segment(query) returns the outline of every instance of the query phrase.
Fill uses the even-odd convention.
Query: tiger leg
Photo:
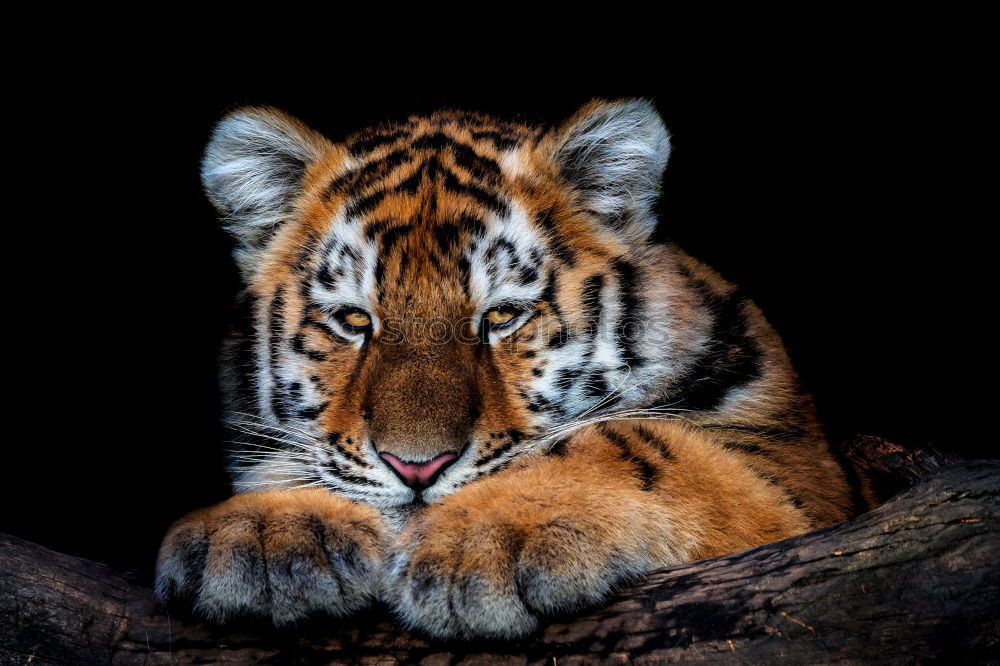
[[[387,571],[387,596],[404,622],[438,637],[517,637],[531,632],[543,616],[576,610],[605,601],[615,589],[665,565],[728,553],[807,531],[809,522],[778,488],[757,477],[728,454],[685,429],[657,426],[640,431],[628,425],[591,427],[558,444],[549,454],[533,456],[509,469],[456,492],[412,519],[396,541]]]

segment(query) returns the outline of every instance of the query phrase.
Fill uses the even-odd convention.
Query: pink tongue
[[[385,460],[403,477],[409,481],[426,485],[442,466],[456,458],[455,454],[444,454],[424,463],[413,463],[405,462],[389,453],[380,453],[381,457]]]

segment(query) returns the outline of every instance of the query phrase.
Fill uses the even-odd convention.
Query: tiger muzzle
[[[416,490],[422,490],[431,486],[462,453],[470,436],[478,409],[478,396],[471,358],[465,358],[467,345],[430,345],[410,347],[401,345],[380,352],[366,395],[366,410],[369,415],[369,433],[374,446],[381,458],[404,484]]]

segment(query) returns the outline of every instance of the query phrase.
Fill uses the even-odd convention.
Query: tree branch
[[[877,661],[890,664],[953,656],[967,660],[994,660],[1000,650],[1000,461],[968,461],[941,467],[948,459],[935,452],[909,452],[877,439],[856,441],[850,458],[899,479],[915,479],[935,469],[913,487],[872,512],[833,527],[736,554],[665,569],[619,595],[603,609],[549,624],[529,639],[513,642],[440,643],[401,630],[382,612],[347,621],[329,620],[284,632],[257,625],[216,627],[168,615],[147,589],[103,565],[58,553],[0,534],[0,663],[158,663],[293,661],[328,663],[449,663],[461,656],[485,663],[603,663],[689,661],[728,663],[764,663],[782,658],[800,662]]]

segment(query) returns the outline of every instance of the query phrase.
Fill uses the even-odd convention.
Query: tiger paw
[[[380,517],[373,508],[347,502],[319,488],[238,495],[221,504],[191,513],[175,523],[168,532],[161,547],[157,563],[155,591],[162,600],[191,603],[196,613],[219,623],[239,617],[268,617],[277,625],[286,625],[320,612],[340,617],[364,608],[373,601],[384,559],[386,539]]]
[[[652,569],[650,553],[643,551],[641,535],[624,534],[621,517],[610,520],[607,507],[590,512],[552,509],[564,503],[520,504],[512,497],[514,503],[503,509],[495,505],[477,510],[459,501],[450,506],[432,506],[402,532],[390,557],[384,589],[402,623],[440,638],[513,638],[532,633],[544,616],[574,611],[604,602],[615,589]]]

